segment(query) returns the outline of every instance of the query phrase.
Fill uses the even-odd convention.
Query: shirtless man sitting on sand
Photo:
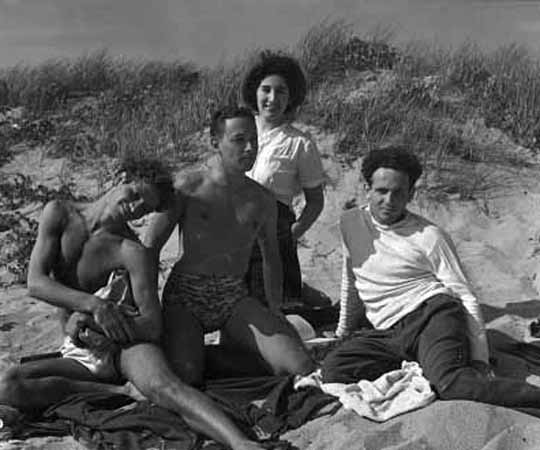
[[[154,249],[157,259],[161,249],[177,225],[182,238],[183,254],[174,266],[165,285],[162,299],[165,335],[164,350],[175,372],[185,381],[191,384],[202,383],[204,368],[204,333],[221,330],[222,340],[232,348],[260,355],[269,369],[276,374],[306,374],[313,370],[314,364],[294,328],[287,322],[280,309],[282,298],[282,274],[276,232],[277,213],[275,200],[270,192],[244,174],[254,163],[257,151],[257,131],[252,113],[245,108],[227,107],[214,114],[210,130],[212,147],[217,150],[215,157],[210,160],[208,169],[186,175],[176,187],[176,198],[173,206],[163,213],[156,214],[145,239],[145,244]],[[253,245],[256,238],[262,250],[264,265],[264,282],[269,308],[249,296],[244,279]]]
[[[127,222],[168,205],[173,193],[172,177],[162,165],[152,160],[133,160],[124,164],[125,182],[94,202],[83,204],[51,200],[44,208],[29,265],[28,286],[30,295],[62,309],[71,316],[68,322],[69,335],[61,349],[62,357],[34,361],[10,368],[0,378],[0,402],[27,411],[41,410],[75,393],[98,392],[132,394],[137,391],[120,384],[128,380],[149,400],[181,415],[191,427],[237,450],[262,449],[248,440],[225,415],[202,393],[180,381],[170,369],[159,346],[162,330],[162,319],[157,290],[157,271],[150,253],[139,241]],[[93,295],[100,288],[111,285],[108,281],[110,273],[124,271],[128,294],[125,298],[131,306]]]

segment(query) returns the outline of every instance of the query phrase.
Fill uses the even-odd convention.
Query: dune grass
[[[298,58],[305,69],[309,87],[308,99],[298,112],[298,120],[337,135],[335,154],[345,164],[352,162],[371,148],[397,142],[408,144],[425,162],[427,175],[441,173],[448,161],[457,157],[473,163],[489,159],[491,149],[483,148],[463,135],[463,126],[472,120],[482,119],[486,126],[499,128],[516,142],[535,151],[540,147],[540,65],[527,49],[518,45],[509,45],[492,52],[483,52],[471,42],[454,49],[436,47],[426,43],[396,43],[389,32],[377,30],[364,36],[344,20],[326,20],[310,29],[296,44],[283,50]],[[247,49],[243,56],[209,68],[200,68],[184,61],[131,60],[112,56],[103,49],[72,59],[55,59],[33,66],[18,65],[0,71],[0,163],[8,161],[14,144],[42,145],[51,155],[67,157],[84,165],[104,155],[119,157],[136,154],[165,158],[174,163],[191,163],[201,155],[201,144],[192,137],[208,126],[211,113],[220,106],[239,102],[238,92],[242,76],[258,49]],[[28,203],[44,200],[38,194],[43,190],[26,180],[14,189],[13,180],[0,182],[0,207],[7,212],[14,193],[27,198]],[[28,238],[37,225],[12,215],[0,214],[0,225],[17,233],[16,223],[20,224],[20,240],[27,243],[23,251],[7,257],[16,261],[27,261]],[[472,198],[482,182],[482,172],[473,170],[473,177],[450,177],[445,181],[448,192],[457,192],[461,198]],[[24,268],[15,269],[24,280]]]
[[[511,45],[490,53],[482,52],[469,42],[454,50],[430,47],[421,43],[396,45],[392,43],[390,33],[377,33],[359,39],[355,29],[344,21],[324,21],[308,31],[296,45],[286,50],[298,57],[306,71],[310,88],[308,100],[300,112],[300,120],[339,134],[338,153],[348,162],[368,149],[392,141],[405,141],[440,163],[449,154],[461,153],[471,155],[471,148],[462,150],[458,130],[440,125],[445,121],[463,122],[472,117],[484,117],[486,125],[500,128],[521,144],[536,149],[540,135],[540,69],[537,61],[522,47]],[[174,158],[190,155],[187,137],[207,126],[211,112],[220,105],[238,102],[238,89],[243,72],[253,51],[224,65],[202,69],[185,62],[138,61],[115,58],[101,50],[73,60],[53,60],[31,67],[18,65],[0,72],[0,99],[9,106],[24,106],[28,120],[52,121],[47,138],[51,138],[55,152],[85,158],[104,153],[117,156],[130,152],[169,154]],[[384,90],[356,98],[351,95],[366,81],[357,74],[391,69],[392,78]]]
[[[306,71],[310,88],[308,100],[300,112],[300,120],[339,134],[338,153],[349,162],[367,149],[392,141],[403,140],[440,162],[448,155],[461,152],[459,132],[440,125],[447,120],[462,123],[472,117],[484,117],[487,125],[502,129],[523,145],[536,149],[540,135],[540,69],[537,61],[522,47],[511,45],[491,53],[482,52],[469,42],[454,50],[430,47],[424,44],[393,44],[389,33],[376,33],[360,39],[352,26],[344,21],[326,20],[310,29],[296,45],[286,50],[298,57]],[[168,154],[177,159],[189,154],[187,137],[207,126],[211,112],[220,105],[238,102],[238,89],[243,72],[253,51],[224,65],[202,69],[185,62],[139,61],[116,58],[102,50],[71,60],[51,60],[32,67],[19,65],[0,72],[0,98],[8,106],[24,106],[28,120],[49,120],[48,138],[55,152],[85,159],[103,153],[118,156],[129,152]],[[352,94],[366,81],[358,74],[391,69],[392,76],[384,90],[356,98]]]

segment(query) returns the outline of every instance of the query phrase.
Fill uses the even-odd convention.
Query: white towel
[[[113,301],[118,304],[122,304],[133,307],[130,316],[136,316],[139,314],[134,304],[132,296],[130,282],[128,273],[124,270],[114,270],[110,275],[107,284],[94,293],[95,296],[104,300]],[[94,331],[88,328],[79,331],[79,340],[94,350],[108,349],[111,341],[102,334]]]
[[[361,380],[357,383],[350,384],[334,383],[321,383],[321,388],[324,392],[338,397],[345,408],[352,409],[362,416],[378,422],[382,422],[403,413],[423,407],[434,401],[436,397],[428,381],[423,375],[422,370],[417,362],[403,361],[401,369],[384,374],[374,381]]]

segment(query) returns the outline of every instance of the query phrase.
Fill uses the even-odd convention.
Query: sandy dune
[[[528,326],[540,313],[540,301],[538,294],[540,286],[540,187],[537,162],[531,158],[526,165],[517,168],[502,161],[478,164],[473,169],[483,174],[482,188],[476,192],[473,199],[464,200],[453,194],[447,195],[444,200],[434,199],[431,191],[421,188],[412,209],[425,215],[446,228],[454,239],[465,267],[482,304],[488,326],[520,341],[533,342]],[[540,421],[536,418],[517,411],[469,402],[436,402],[427,408],[393,419],[383,424],[376,424],[343,409],[331,417],[322,417],[286,434],[285,438],[301,449],[367,449],[371,450],[394,449],[532,450],[540,448]],[[310,129],[319,144],[329,178],[323,215],[302,242],[300,253],[305,279],[311,285],[323,291],[336,303],[339,290],[340,246],[335,224],[344,203],[356,197],[361,204],[363,194],[357,165],[350,167],[339,164],[333,154],[334,139]],[[54,350],[61,340],[54,309],[27,296],[23,286],[14,286],[0,292],[0,370],[17,361],[20,356]],[[47,161],[42,154],[19,154],[12,163],[0,169],[4,171],[30,169],[35,176],[54,181],[58,175],[54,171],[66,170],[67,162],[62,160]],[[70,449],[79,447],[71,438],[52,438],[0,443],[0,448]],[[531,367],[522,358],[502,358],[501,372],[524,378]],[[103,187],[93,183],[98,166],[77,175],[77,180],[87,180],[82,186],[98,190]],[[163,254],[166,261],[172,261],[177,253],[177,242],[172,238]],[[529,373],[528,380],[537,384],[539,374]]]

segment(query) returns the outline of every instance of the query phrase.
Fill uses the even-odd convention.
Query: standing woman
[[[304,101],[306,94],[306,79],[298,62],[293,58],[284,54],[265,51],[260,54],[258,59],[248,71],[243,81],[241,91],[242,101],[255,112],[258,135],[258,154],[254,165],[248,175],[274,193],[278,207],[278,237],[283,269],[283,294],[286,302],[300,301],[302,295],[302,282],[297,250],[297,240],[311,227],[322,211],[324,204],[323,188],[325,177],[320,156],[315,144],[310,137],[291,124],[297,109]],[[262,270],[262,262],[260,250],[255,244],[248,272],[247,279],[252,295],[264,299]],[[292,209],[293,197],[302,193],[306,203],[297,218]]]

